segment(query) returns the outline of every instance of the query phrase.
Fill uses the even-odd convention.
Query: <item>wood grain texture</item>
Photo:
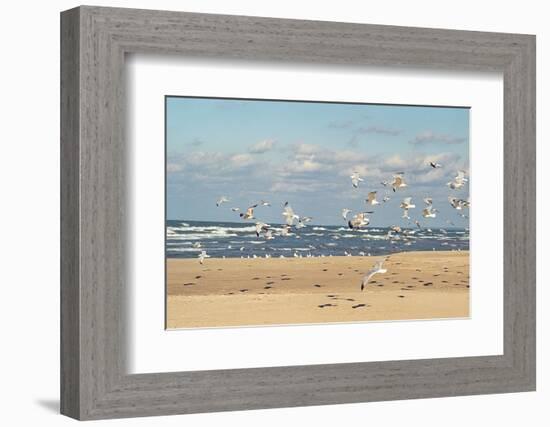
[[[61,139],[60,162],[62,166],[61,181],[61,243],[61,294],[60,298],[61,318],[61,368],[60,372],[61,400],[61,412],[73,417],[78,417],[80,413],[80,347],[79,343],[80,335],[79,326],[80,322],[79,253],[79,103],[80,90],[78,76],[80,67],[79,58],[79,15],[78,10],[67,11],[61,22],[61,125],[60,133]]]
[[[78,419],[95,419],[329,404],[535,390],[535,36],[326,22],[93,7],[85,6],[62,13],[62,155],[62,378],[61,383],[62,413]],[[292,62],[296,67],[308,63],[350,67],[381,65],[459,70],[501,71],[504,76],[504,164],[505,168],[504,193],[504,355],[496,356],[188,372],[128,375],[125,367],[126,345],[125,302],[129,272],[126,263],[127,232],[124,221],[127,201],[126,166],[124,55],[128,53],[173,54],[193,57]]]

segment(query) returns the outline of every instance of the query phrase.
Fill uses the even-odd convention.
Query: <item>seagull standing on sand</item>
[[[205,258],[209,258],[211,256],[207,254],[206,251],[202,251],[198,256],[200,265],[201,263],[202,265],[205,259]]]
[[[391,183],[392,189],[395,193],[397,189],[407,187],[407,185],[403,177],[403,174],[401,173],[397,174],[393,175],[394,181]]]
[[[364,181],[360,176],[358,172],[355,171],[350,177],[352,182],[352,186],[355,188],[357,188],[359,183]]]
[[[240,213],[239,215],[242,219],[246,220],[250,219],[254,219],[254,208],[255,208],[259,205],[255,204],[254,204],[247,209],[245,213]]]
[[[368,195],[366,201],[367,204],[374,205],[380,204],[381,203],[377,201],[376,198],[377,191],[372,191],[368,193]]]
[[[221,196],[216,203],[217,208],[218,207],[222,205],[222,204],[230,201],[230,199],[225,196]]]
[[[379,274],[386,273],[388,269],[383,269],[382,267],[384,260],[377,262],[372,269],[368,271],[362,280],[360,289],[363,291],[365,286],[367,285],[369,281],[375,274]]]

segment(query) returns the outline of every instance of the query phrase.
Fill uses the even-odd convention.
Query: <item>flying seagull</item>
[[[433,205],[429,205],[427,208],[423,209],[422,213],[423,217],[428,218],[435,218],[438,211],[431,206]]]
[[[371,212],[362,212],[357,214],[352,218],[352,219],[348,221],[348,227],[351,229],[358,229],[360,228],[368,225],[370,221],[368,217],[366,215],[369,213],[373,213]]]
[[[372,191],[368,193],[368,196],[366,200],[366,203],[372,205],[376,205],[380,203],[376,200],[376,197],[377,191]]]
[[[292,208],[287,201],[284,205],[284,210],[282,214],[285,218],[287,224],[291,226],[292,226],[295,219],[299,221],[299,216],[295,214]]]
[[[342,210],[341,214],[345,221],[349,220],[347,219],[347,215],[351,212],[352,212],[352,210],[345,208],[343,209]]]
[[[360,176],[358,172],[354,172],[350,177],[352,182],[353,187],[356,188],[358,187],[359,182],[363,182],[364,181]]]
[[[230,199],[225,196],[221,196],[216,203],[217,208],[218,207],[222,205],[222,204],[230,201]]]
[[[206,251],[203,250],[198,256],[200,265],[201,263],[202,265],[205,259],[205,258],[209,258],[210,256],[211,255],[207,255]]]
[[[255,225],[255,231],[258,238],[260,235],[260,233],[265,232],[268,230],[269,230],[269,225],[262,222],[257,222]]]
[[[449,202],[453,208],[457,210],[462,210],[463,208],[467,208],[471,207],[469,201],[464,200],[449,196],[448,198]]]
[[[431,162],[430,160],[429,164],[432,168],[437,169],[435,168],[440,168],[443,166],[440,164],[435,162]]]
[[[466,172],[462,170],[459,170],[456,177],[451,181],[446,184],[452,189],[459,189],[463,187],[465,183],[465,182],[469,181],[465,177]]]
[[[402,230],[400,226],[393,226],[389,228],[391,229],[390,230],[396,233],[400,233]]]
[[[261,200],[259,204],[259,205],[264,206],[271,206],[270,202],[262,200]]]
[[[384,203],[390,200],[390,197],[387,195],[386,194],[383,198],[383,200],[382,200]]]
[[[405,197],[400,205],[401,208],[404,209],[408,210],[417,207],[413,204],[412,203],[412,197]]]
[[[255,204],[246,209],[248,210],[244,213],[240,213],[239,216],[243,219],[245,220],[250,219],[254,219],[254,208],[255,208],[259,205]]]
[[[240,211],[240,208],[236,207],[234,207],[230,209],[234,212],[236,212]]]
[[[406,199],[405,197],[399,207],[403,209],[403,213],[402,218],[406,219],[410,219],[409,215],[408,214],[409,209],[415,208],[415,205],[411,203],[412,198],[411,197],[407,197]]]
[[[284,224],[282,228],[280,234],[282,236],[288,236],[291,230],[291,226],[287,224]]]
[[[305,224],[309,222],[314,218],[310,217],[302,217],[296,216],[298,217],[297,221],[296,228],[302,228],[306,226]]]
[[[377,262],[373,267],[373,268],[366,273],[362,280],[360,289],[363,291],[364,287],[368,284],[369,280],[376,274],[380,274],[388,272],[387,271],[387,269],[383,269],[382,267],[384,260]]]
[[[397,189],[407,187],[407,184],[406,184],[402,173],[400,173],[393,176],[394,180],[391,184],[393,191],[395,192]]]

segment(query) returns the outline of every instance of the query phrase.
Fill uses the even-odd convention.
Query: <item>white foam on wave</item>
[[[181,227],[168,226],[167,229],[171,232],[181,231],[186,232],[209,232],[213,234],[218,234],[235,233],[239,232],[243,233],[250,232],[254,232],[256,229],[255,225],[247,225],[249,226],[237,227],[209,226],[179,226]]]
[[[194,234],[170,234],[167,236],[169,240],[176,241],[174,240],[181,241],[194,241],[199,240],[218,239],[221,237],[238,237],[238,234],[227,234],[223,235],[217,234],[212,234],[196,233]]]
[[[366,240],[386,240],[387,238],[387,236],[385,234],[381,235],[377,235],[367,234],[363,236],[361,236],[361,237]]]

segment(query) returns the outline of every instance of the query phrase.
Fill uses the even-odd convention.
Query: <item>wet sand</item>
[[[202,265],[195,259],[167,259],[167,328],[216,327],[286,324],[323,323],[469,317],[469,252],[431,251],[392,254],[384,264],[387,273],[375,275],[361,293],[360,286],[363,275],[383,256],[363,257],[285,258],[229,259],[207,258]]]

